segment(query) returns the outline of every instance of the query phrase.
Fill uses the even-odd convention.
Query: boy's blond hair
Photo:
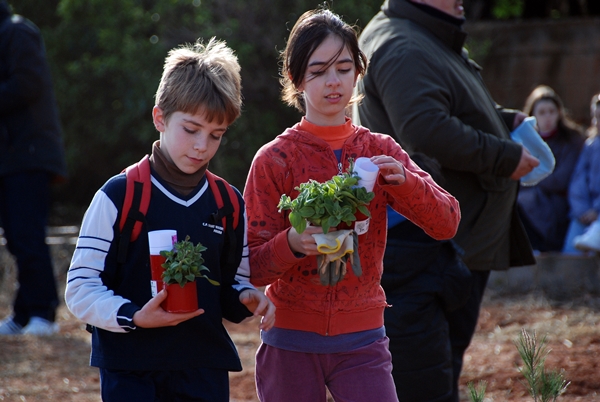
[[[170,50],[166,59],[160,83],[155,98],[156,105],[162,109],[166,122],[173,113],[178,111],[186,113],[195,114],[202,111],[209,122],[213,122],[231,124],[240,116],[242,104],[240,67],[237,57],[224,41],[217,40],[213,37],[205,46],[200,39],[194,44],[186,44]]]

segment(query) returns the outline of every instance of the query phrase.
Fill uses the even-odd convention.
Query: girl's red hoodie
[[[372,133],[362,126],[352,126],[354,132],[343,144],[341,161],[339,165],[332,149],[327,142],[306,131],[297,124],[262,147],[256,154],[250,169],[244,193],[248,223],[248,237],[250,252],[251,282],[258,287],[268,285],[266,292],[277,308],[275,327],[306,331],[330,336],[378,328],[383,325],[383,310],[387,305],[384,292],[380,285],[387,230],[386,204],[419,226],[432,237],[439,240],[453,238],[460,222],[460,208],[457,200],[433,181],[429,175],[418,167],[394,139],[388,135]],[[344,279],[335,286],[321,286],[315,256],[297,256],[289,247],[287,236],[290,225],[287,211],[279,212],[277,207],[282,193],[294,198],[299,194],[295,187],[311,179],[324,182],[348,168],[348,158],[369,157],[377,155],[390,155],[405,165],[406,181],[401,185],[388,185],[380,175],[374,188],[375,196],[369,206],[371,217],[368,232],[359,236],[359,252],[363,273],[357,278],[350,268]]]

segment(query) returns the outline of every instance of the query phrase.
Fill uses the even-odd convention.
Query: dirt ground
[[[545,366],[550,369],[563,369],[570,384],[558,401],[600,401],[600,298],[583,296],[578,300],[567,303],[552,302],[539,296],[499,297],[488,292],[482,308],[478,328],[473,341],[465,356],[465,364],[461,379],[461,388],[464,393],[468,382],[476,384],[482,380],[487,381],[486,402],[520,401],[532,401],[521,381],[521,375],[516,368],[522,363],[514,344],[522,329],[547,337],[550,352]],[[27,336],[13,337],[0,336],[0,401],[27,401],[100,402],[98,371],[88,366],[90,337],[82,325],[61,305],[58,315],[60,334],[44,338]],[[254,356],[259,340],[256,319],[237,325],[225,323],[239,351],[244,371],[231,374],[231,401],[239,402],[257,401],[253,376]],[[9,313],[14,287],[14,272],[3,268],[0,258],[0,318]],[[64,275],[59,275],[59,284],[64,283]],[[465,394],[462,400],[469,401]]]

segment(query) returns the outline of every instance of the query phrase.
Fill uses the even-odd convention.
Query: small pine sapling
[[[547,402],[554,401],[565,392],[570,382],[567,382],[564,377],[564,370],[558,371],[554,370],[549,372],[545,370],[545,364],[546,358],[550,351],[546,346],[546,338],[545,335],[539,342],[534,331],[532,336],[523,329],[517,342],[515,342],[518,352],[524,364],[523,366],[518,368],[525,379],[525,384],[530,394],[533,398],[535,402]]]

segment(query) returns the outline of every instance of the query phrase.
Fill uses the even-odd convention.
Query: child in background
[[[573,172],[585,140],[579,128],[567,116],[561,99],[552,88],[543,85],[535,88],[527,98],[523,111],[530,116],[536,117],[539,134],[551,149],[556,162],[553,172],[547,177],[534,186],[521,186],[518,195],[518,207],[520,215],[534,250],[542,252],[558,252],[562,250],[569,222],[569,204],[567,194]]]
[[[268,285],[267,293],[278,309],[274,328],[261,334],[262,342],[256,354],[256,381],[260,401],[325,402],[327,387],[336,401],[398,401],[391,373],[391,359],[383,321],[386,298],[380,284],[386,239],[386,208],[388,204],[436,239],[448,239],[454,236],[460,220],[458,201],[437,184],[409,158],[408,154],[388,135],[372,133],[364,127],[354,126],[344,113],[351,100],[357,79],[366,70],[366,57],[359,49],[356,32],[331,11],[323,9],[305,12],[293,27],[282,55],[282,99],[305,114],[301,121],[261,148],[252,162],[244,193],[248,212],[251,280],[257,286]],[[367,157],[380,169],[374,189],[375,197],[369,204],[371,217],[369,229],[358,237],[358,251],[362,265],[362,276],[357,276],[349,269],[343,280],[334,285],[322,286],[317,268],[317,245],[312,235],[323,232],[320,227],[309,227],[300,234],[290,224],[287,213],[279,213],[277,207],[282,193],[294,198],[299,194],[295,187],[312,179],[322,183],[347,170],[350,158]]]
[[[572,177],[568,195],[571,209],[571,220],[562,252],[574,254],[580,254],[586,251],[600,252],[600,223],[597,219],[600,211],[600,141],[597,136],[600,128],[600,92],[592,97],[590,108],[592,121],[588,133],[588,137]]]
[[[95,195],[86,213],[68,274],[65,298],[70,311],[79,319],[93,326],[91,365],[99,367],[102,399],[106,401],[165,401],[180,400],[229,401],[228,371],[241,371],[241,364],[234,345],[222,324],[222,318],[238,322],[251,315],[264,315],[260,329],[268,330],[274,322],[274,305],[248,282],[249,273],[247,242],[243,200],[236,190],[240,204],[238,225],[235,230],[236,246],[233,251],[239,268],[225,269],[225,234],[223,228],[210,217],[217,210],[215,198],[207,183],[205,172],[229,125],[235,121],[241,112],[241,88],[240,67],[232,50],[213,38],[205,46],[201,42],[171,50],[166,59],[152,114],[155,127],[160,133],[160,140],[154,143],[150,160],[152,183],[150,203],[141,234],[129,246],[125,263],[116,262],[120,231],[119,224],[126,188],[126,175],[120,174],[108,180]],[[208,249],[201,255],[210,271],[207,275],[219,282],[221,286],[214,286],[203,280],[196,280],[200,310],[189,313],[168,313],[160,307],[167,295],[165,289],[151,297],[148,230],[175,229],[179,240],[189,237],[194,244],[201,243]]]

